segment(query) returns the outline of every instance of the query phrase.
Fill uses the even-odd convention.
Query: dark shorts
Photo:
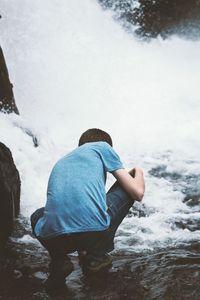
[[[96,232],[98,231],[67,234],[60,235],[46,240],[38,239],[43,246],[47,249],[52,257],[64,255],[77,251],[85,250],[90,253],[100,255],[110,252],[114,249],[114,237],[117,229],[120,224],[128,213],[130,209],[134,202],[128,194],[122,189],[120,185],[116,182],[110,189],[107,194],[107,200],[108,212],[110,216],[111,220],[109,228],[104,231]],[[31,223],[33,231],[38,220],[42,217],[44,212],[44,208],[40,208],[33,213],[31,217]]]

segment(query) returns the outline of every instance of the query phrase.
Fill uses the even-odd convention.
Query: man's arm
[[[143,198],[145,189],[145,185],[144,181],[143,172],[139,167],[137,167],[128,172],[124,169],[120,169],[112,172],[112,173],[117,180],[127,193],[129,193],[133,200],[141,201]]]

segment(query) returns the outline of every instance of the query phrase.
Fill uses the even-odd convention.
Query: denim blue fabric
[[[35,227],[35,235],[43,239],[47,239],[68,233],[72,233],[96,231],[102,231],[107,229],[110,224],[110,216],[107,210],[105,185],[106,179],[106,172],[112,172],[123,167],[119,157],[112,147],[107,142],[94,142],[87,143],[79,147],[58,161],[52,171],[49,180],[47,194],[47,201],[45,207],[43,216],[38,221]]]

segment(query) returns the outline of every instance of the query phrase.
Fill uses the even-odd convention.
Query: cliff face
[[[0,143],[0,244],[2,244],[12,232],[14,219],[18,215],[19,211],[20,199],[20,180],[19,173],[14,163],[11,152],[3,143]]]
[[[1,46],[0,49],[0,111],[2,111],[6,113],[10,113],[15,112],[13,113],[19,114],[19,112],[17,106],[16,107],[13,91],[13,86],[10,82],[8,71],[3,53]]]

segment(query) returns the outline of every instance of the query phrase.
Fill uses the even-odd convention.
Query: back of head
[[[95,142],[102,141],[106,142],[112,146],[112,140],[109,134],[106,132],[100,129],[94,128],[90,129],[89,129],[82,134],[79,140],[79,142],[78,146],[80,146],[86,143],[91,142]]]

